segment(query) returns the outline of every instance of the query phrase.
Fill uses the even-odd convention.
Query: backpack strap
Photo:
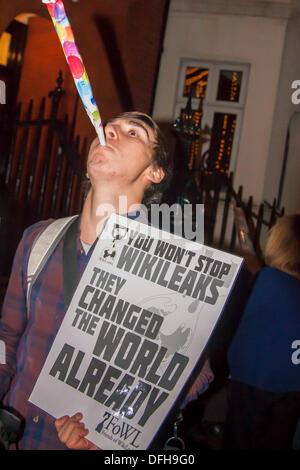
[[[71,225],[75,218],[79,217],[78,215],[74,216],[58,219],[53,222],[42,231],[35,240],[31,249],[28,262],[27,275],[27,314],[29,317],[30,302],[30,298],[33,285],[44,266],[58,244],[64,235],[69,226]]]

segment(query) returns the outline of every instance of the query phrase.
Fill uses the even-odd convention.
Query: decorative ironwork
[[[201,157],[199,167],[195,165],[196,158],[191,166],[191,154],[194,143],[204,134],[201,126],[202,114],[202,99],[200,105],[200,119],[194,120],[195,112],[192,108],[192,98],[190,94],[185,110],[181,111],[180,116],[174,121],[174,128],[177,139],[177,150],[175,154],[175,174],[172,186],[165,200],[170,204],[175,202],[183,204],[188,203],[192,204],[201,203],[205,204],[205,244],[210,245],[216,245],[222,249],[235,250],[237,235],[234,221],[231,230],[231,234],[228,241],[224,235],[228,233],[229,211],[231,206],[241,207],[247,220],[254,247],[259,256],[260,250],[259,241],[263,224],[269,228],[275,223],[276,219],[284,214],[284,209],[277,211],[275,199],[272,206],[265,202],[261,204],[257,214],[253,209],[253,200],[251,196],[246,204],[242,199],[243,189],[241,185],[236,193],[233,187],[233,173],[227,175],[229,167],[229,157],[223,160],[226,164],[221,173],[214,160],[210,158],[211,153],[208,149]],[[212,132],[211,148],[220,148],[220,141],[214,142],[216,134]],[[218,210],[221,218],[221,224],[220,233],[215,233]],[[223,138],[228,137],[227,127],[222,134]],[[266,205],[269,210],[269,218],[265,219],[266,215]],[[224,205],[220,213],[220,201]]]
[[[76,102],[70,127],[68,115],[63,119],[58,118],[61,100],[65,93],[62,74],[60,70],[55,89],[48,94],[51,104],[50,114],[46,117],[46,98],[42,99],[37,117],[34,119],[34,104],[31,99],[26,115],[21,119],[21,104],[19,103],[13,114],[13,119],[4,119],[0,124],[0,144],[2,163],[0,170],[0,178],[2,183],[0,187],[0,232],[2,249],[0,249],[0,275],[6,275],[5,269],[9,272],[12,259],[15,249],[25,227],[41,219],[54,218],[66,216],[80,212],[84,197],[85,163],[87,144],[85,139],[81,145],[80,137],[73,138],[77,109]]]

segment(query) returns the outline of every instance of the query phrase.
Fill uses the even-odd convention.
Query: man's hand
[[[64,416],[60,418],[55,421],[55,425],[60,441],[64,443],[69,449],[82,450],[99,450],[99,448],[93,444],[88,440],[84,437],[88,434],[88,430],[85,427],[84,423],[80,422],[83,417],[82,413],[77,413],[70,418],[69,416]]]

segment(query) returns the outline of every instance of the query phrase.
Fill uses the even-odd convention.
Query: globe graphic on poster
[[[196,330],[196,327],[199,316],[199,307],[201,302],[192,300],[187,308],[184,312],[179,304],[178,306],[178,296],[176,299],[176,295],[167,294],[165,295],[158,295],[142,299],[139,303],[141,307],[150,311],[156,314],[165,317],[157,337],[157,339],[161,346],[165,347],[167,350],[164,361],[168,361],[175,352],[183,354],[189,349],[191,343]]]

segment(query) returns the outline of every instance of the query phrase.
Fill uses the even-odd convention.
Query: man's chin
[[[116,171],[115,171],[102,163],[93,163],[95,164],[90,164],[89,167],[88,172],[91,183],[96,185],[99,183],[108,183],[106,182],[112,183],[116,175]]]

